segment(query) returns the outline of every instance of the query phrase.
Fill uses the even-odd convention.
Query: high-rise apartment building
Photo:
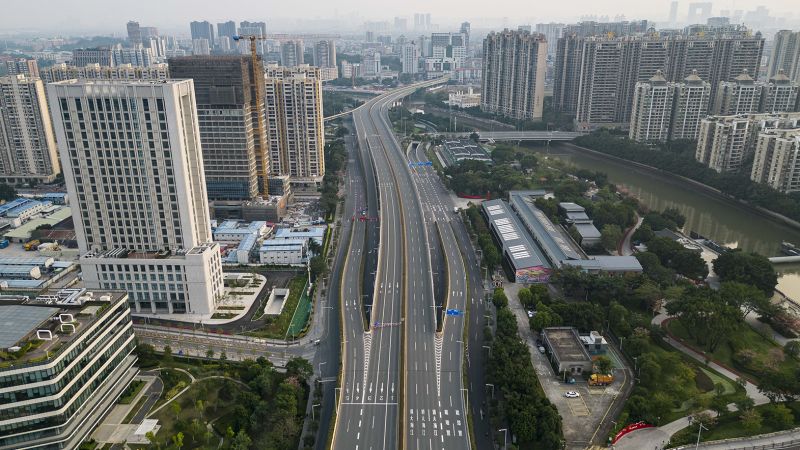
[[[280,49],[281,53],[281,64],[286,67],[292,67],[304,64],[304,44],[302,40],[289,40],[281,43]]]
[[[535,32],[545,35],[548,43],[548,57],[555,58],[557,46],[556,44],[561,37],[563,30],[566,25],[562,23],[540,23],[535,25]]]
[[[335,40],[320,40],[314,43],[313,62],[316,67],[325,68],[337,68]]]
[[[193,78],[203,156],[207,196],[211,200],[249,200],[266,193],[265,184],[259,184],[259,175],[263,183],[269,172],[258,172],[258,167],[268,169],[266,149],[268,140],[264,123],[265,111],[264,98],[254,85],[254,80],[263,81],[261,66],[257,67],[258,79],[254,77],[251,57],[242,56],[193,56],[169,59],[169,64],[172,77],[178,79]]]
[[[0,318],[4,324],[0,347],[5,352],[26,349],[0,366],[2,406],[0,410],[0,450],[39,449],[77,449],[89,437],[96,426],[124,392],[139,371],[135,366],[135,338],[125,292],[95,293],[91,298],[76,288],[70,292],[61,291],[54,295],[47,295],[48,300],[4,301],[0,308]]]
[[[733,81],[720,83],[716,95],[714,113],[718,115],[733,115],[757,113],[759,110],[762,86],[761,83],[757,83],[746,71],[736,77]]]
[[[748,138],[752,131],[752,123],[746,115],[740,116],[712,116],[702,120],[695,157],[697,161],[719,172],[737,172],[741,170],[744,159],[748,152]]]
[[[543,112],[544,88],[546,68],[547,40],[543,34],[514,31],[505,30],[501,32],[492,32],[483,41],[483,55],[481,105],[482,110],[520,120],[541,119]]]
[[[245,35],[266,36],[267,32],[266,23],[262,21],[263,22],[258,22],[240,21],[239,34],[241,35]]]
[[[52,182],[61,171],[53,129],[49,113],[44,84],[39,78],[30,78],[23,75],[14,75],[0,78],[0,180],[5,183],[12,184],[39,182]]]
[[[675,83],[668,82],[659,70],[648,82],[641,82],[636,85],[632,116],[629,134],[630,139],[640,142],[662,142],[668,139],[670,130],[676,87]]]
[[[133,66],[129,64],[118,65],[111,67],[92,64],[82,67],[76,67],[61,63],[45,68],[41,70],[41,76],[44,83],[48,83],[73,79],[95,79],[162,80],[169,78],[169,69],[167,64],[152,64],[146,67]]]
[[[291,67],[283,67],[272,64],[267,66],[265,78],[265,99],[270,160],[272,175],[289,175],[293,181],[305,181],[320,182],[325,173],[324,156],[325,141],[322,102],[322,87],[320,69],[306,65]]]
[[[77,236],[83,281],[88,289],[121,289],[129,292],[131,305],[137,312],[211,314],[224,291],[219,248],[212,240],[204,175],[204,166],[192,80],[126,81],[68,80],[47,85],[56,134]]]
[[[464,37],[464,46],[468,55],[472,54],[470,51],[470,44],[471,24],[468,22],[462,22],[459,31]]]
[[[766,184],[774,189],[784,193],[800,192],[800,124],[796,123],[793,128],[768,130],[758,134],[753,165],[751,172],[751,180],[760,183]]]
[[[112,49],[113,66],[128,64],[135,66],[147,67],[154,63],[155,57],[155,48],[148,48],[141,45],[137,45],[125,48],[118,46]]]
[[[206,39],[202,38],[200,39],[192,39],[192,54],[198,56],[206,56],[210,55],[211,49],[211,43]]]
[[[795,32],[788,30],[781,30],[774,35],[772,47],[772,52],[769,60],[767,73],[769,77],[775,76],[782,70],[789,79],[800,84],[800,31]]]
[[[88,48],[86,49],[76,49],[72,51],[72,56],[71,65],[81,67],[91,64],[98,64],[102,66],[116,66],[112,50],[108,48]]]
[[[800,99],[800,87],[797,82],[792,82],[784,73],[781,68],[777,74],[771,77],[768,82],[763,84],[759,111],[765,113],[791,112],[800,110],[798,102]]]
[[[142,43],[142,38],[140,26],[139,22],[134,21],[130,21],[126,24],[128,40],[129,44],[134,45]]]
[[[237,34],[237,29],[236,25],[234,21],[225,21],[227,22],[217,23],[217,35],[220,37],[226,37],[231,38]]]
[[[683,82],[676,85],[676,96],[674,104],[670,136],[671,140],[687,139],[696,140],[699,135],[701,120],[707,117],[710,105],[712,92],[710,83],[702,80],[694,70]]]
[[[361,68],[361,76],[367,78],[372,78],[376,77],[380,74],[381,68],[381,53],[377,51],[371,50],[366,52],[362,57]]]
[[[412,41],[402,45],[401,50],[401,73],[405,73],[413,75],[419,73],[419,58],[420,56],[418,46]]]
[[[630,122],[633,93],[636,83],[646,81],[660,69],[667,81],[680,82],[696,70],[699,77],[711,84],[712,92],[716,92],[720,82],[732,80],[746,70],[750,73],[757,73],[764,44],[764,40],[759,33],[753,34],[743,27],[717,32],[712,30],[700,34],[674,33],[626,34],[618,35],[612,30],[603,35],[586,34],[587,30],[593,32],[604,27],[582,24],[566,27],[557,49],[554,86],[554,107],[561,112],[576,114],[577,129],[587,130],[602,126],[627,126]],[[639,28],[601,24],[620,31]]]
[[[6,65],[7,75],[24,75],[28,77],[39,77],[40,75],[38,65],[35,59],[18,58],[6,61]]]
[[[191,37],[193,40],[198,39],[206,39],[209,43],[213,44],[215,41],[215,34],[213,25],[207,21],[190,21],[190,27]]]

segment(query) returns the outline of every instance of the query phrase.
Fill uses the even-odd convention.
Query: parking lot
[[[532,356],[532,362],[540,382],[548,398],[557,408],[562,418],[563,429],[568,449],[584,449],[588,447],[590,440],[604,420],[610,420],[606,415],[622,386],[625,375],[623,370],[614,369],[615,380],[611,385],[604,387],[591,387],[581,378],[577,379],[575,384],[568,384],[556,376],[545,354],[540,352],[536,343],[537,336],[529,329],[527,312],[522,308],[517,295],[519,286],[512,283],[506,283],[504,287],[509,300],[509,306],[516,316],[520,335],[528,346]],[[572,390],[580,395],[576,398],[566,398],[565,393]],[[620,359],[614,355],[609,355],[616,364]]]

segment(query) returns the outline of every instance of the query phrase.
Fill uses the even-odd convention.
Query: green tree
[[[734,281],[729,281],[721,283],[719,291],[720,295],[725,302],[736,308],[740,311],[740,319],[743,321],[749,312],[755,312],[759,313],[766,310],[771,305],[770,300],[764,293],[755,286],[749,285]]]
[[[172,350],[170,346],[166,345],[163,350],[163,355],[162,357],[165,362],[171,362],[172,360]]]
[[[328,269],[327,263],[325,259],[322,255],[317,255],[312,258],[309,264],[309,268],[313,279],[318,279],[316,278],[327,273]]]
[[[496,288],[493,294],[492,301],[496,308],[501,309],[499,308],[504,308],[508,306],[508,300],[502,288]]]
[[[676,208],[666,208],[661,214],[665,219],[670,221],[674,223],[679,228],[683,228],[686,219],[684,215]]]
[[[500,254],[496,247],[495,247],[493,243],[491,247],[483,248],[483,262],[490,271],[494,270],[500,262]]]
[[[740,250],[736,250],[722,253],[713,263],[714,271],[719,277],[721,281],[735,281],[747,285],[752,285],[763,291],[766,296],[771,297],[777,282],[777,275],[772,265],[766,257],[753,253],[746,253]]]
[[[646,243],[655,237],[655,235],[652,229],[649,224],[643,224],[635,230],[631,238],[633,242],[637,242]]]
[[[535,169],[538,165],[538,159],[533,155],[529,154],[524,156],[520,161],[521,167],[526,170],[531,170]]]
[[[170,405],[171,409],[175,415],[177,421],[180,413],[181,413],[182,409],[178,401],[177,400],[173,400]]]
[[[14,187],[4,183],[0,183],[0,200],[9,201],[14,200],[17,196],[17,192]]]
[[[777,430],[783,430],[791,428],[794,424],[795,420],[792,411],[783,404],[772,404],[765,407],[763,411],[763,415],[764,423]]]
[[[238,432],[233,440],[231,447],[232,450],[248,450],[252,442],[251,437],[243,429]]]
[[[313,368],[311,364],[307,359],[296,357],[289,360],[286,364],[286,368],[287,374],[291,376],[295,376],[303,380],[308,380],[313,373]]]
[[[613,368],[612,361],[608,357],[603,355],[595,359],[594,364],[596,368],[598,373],[603,374],[610,374]]]
[[[622,239],[623,234],[621,229],[618,225],[612,224],[607,224],[603,226],[601,233],[601,240],[603,247],[607,250],[612,251],[616,250],[619,244]]]
[[[161,449],[161,444],[157,439],[154,432],[152,431],[148,431],[145,435],[146,438],[151,445],[155,446],[156,449],[159,450]]]
[[[785,354],[790,357],[797,359],[800,358],[800,341],[794,340],[786,342],[783,349]]]
[[[534,297],[530,290],[526,288],[520,288],[518,293],[518,297],[520,302],[523,307],[528,308],[532,307],[534,304]]]
[[[198,399],[195,403],[195,407],[196,409],[199,413],[202,419],[206,406],[202,399]]]
[[[760,413],[754,409],[747,409],[749,410],[742,411],[739,417],[742,427],[746,430],[751,433],[758,431],[762,425],[762,417]]]
[[[208,359],[212,359],[214,357],[215,353],[214,349],[212,348],[208,348],[208,349],[206,352],[206,356]]]
[[[172,437],[173,445],[179,450],[184,446],[184,435],[182,432],[178,432],[177,434]]]

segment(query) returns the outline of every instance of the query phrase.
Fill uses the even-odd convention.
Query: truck
[[[595,373],[590,376],[588,383],[591,386],[605,386],[611,384],[613,381],[613,374],[599,374]]]
[[[7,239],[1,239],[0,242],[0,249],[7,248],[9,245],[9,240]]]
[[[38,246],[41,242],[38,240],[32,240],[28,242],[23,245],[25,251],[34,251],[38,249]]]

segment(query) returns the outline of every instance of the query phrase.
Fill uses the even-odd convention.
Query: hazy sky
[[[391,20],[395,16],[410,16],[417,12],[428,12],[432,14],[432,22],[447,26],[465,19],[477,23],[495,23],[507,17],[509,26],[532,22],[576,20],[579,16],[593,14],[614,16],[622,13],[628,18],[645,18],[658,21],[666,18],[671,0],[577,0],[555,1],[503,0],[309,0],[302,1],[258,0],[26,0],[0,0],[0,31],[29,30],[55,34],[60,31],[112,32],[124,36],[126,21],[137,20],[144,26],[154,26],[164,29],[188,33],[188,21],[206,19],[214,23],[227,19],[240,20],[265,20],[269,28],[276,30],[285,29],[291,22],[278,20],[287,18],[330,19],[344,20],[355,29],[366,20]],[[760,5],[767,7],[773,16],[786,16],[793,13],[793,19],[799,19],[798,0],[716,0],[712,12],[717,15],[721,9],[751,10]],[[679,15],[685,15],[690,0],[680,0]]]

